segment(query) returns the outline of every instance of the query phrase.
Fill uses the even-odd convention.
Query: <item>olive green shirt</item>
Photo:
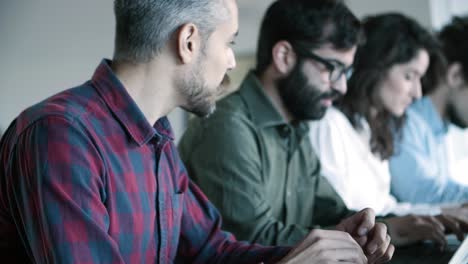
[[[250,73],[243,82],[239,90],[218,102],[218,108],[212,116],[203,119],[197,118],[191,120],[188,129],[182,138],[179,146],[180,154],[192,178],[220,211],[223,217],[223,228],[235,234],[238,239],[269,245],[292,245],[304,238],[314,226],[333,226],[350,213],[343,202],[326,179],[320,175],[320,163],[312,149],[307,135],[308,127],[305,122],[294,124],[287,123],[275,108],[254,74]]]

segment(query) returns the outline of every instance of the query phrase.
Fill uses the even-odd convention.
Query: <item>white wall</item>
[[[0,87],[0,128],[6,129],[7,125],[25,108],[57,92],[82,83],[90,78],[95,68],[103,57],[111,57],[113,51],[114,23],[112,0],[101,0],[97,1],[87,0],[74,1],[68,0],[0,0]],[[373,13],[387,11],[398,11],[414,17],[427,27],[443,22],[454,12],[468,12],[468,0],[347,0],[348,5],[359,17]],[[243,74],[252,62],[251,57],[255,53],[259,25],[265,9],[273,0],[238,0],[240,11],[240,33],[235,50],[243,58],[241,64],[246,66],[238,71]],[[170,117],[178,139],[185,127],[186,116],[181,110],[171,113]],[[441,4],[449,8],[440,8]]]
[[[37,0],[33,1],[23,0],[8,1],[2,0],[0,4],[0,69],[0,127],[5,129],[13,119],[25,108],[62,90],[78,85],[91,78],[95,68],[103,57],[111,58],[113,50],[114,33],[113,0],[82,0],[78,1],[66,0]],[[170,114],[177,138],[185,123],[184,114],[180,110]]]
[[[383,12],[399,12],[407,15],[412,17],[424,26],[428,28],[432,26],[429,0],[346,0],[346,2],[352,11],[360,18],[367,15],[372,14]],[[446,1],[444,0],[435,0],[438,1]]]
[[[345,0],[350,8],[359,18],[371,14],[383,12],[391,12],[393,11],[402,13],[412,17],[428,29],[439,30],[442,26],[450,21],[452,16],[457,15],[468,15],[468,0],[389,0]]]
[[[468,15],[468,0],[430,0],[430,8],[432,20],[432,25],[434,29],[439,30],[442,26],[450,21],[453,15]]]

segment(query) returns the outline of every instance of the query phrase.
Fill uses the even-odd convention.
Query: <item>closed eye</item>
[[[413,72],[406,72],[404,76],[406,80],[410,81],[414,79],[416,76],[417,75]]]

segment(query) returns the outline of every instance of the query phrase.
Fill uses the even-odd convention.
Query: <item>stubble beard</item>
[[[207,117],[215,111],[216,107],[216,92],[219,88],[215,89],[213,93],[209,92],[211,91],[203,78],[203,68],[201,62],[202,58],[200,58],[188,75],[184,78],[182,86],[182,95],[186,98],[187,104],[181,107],[187,111],[192,113],[199,117]]]

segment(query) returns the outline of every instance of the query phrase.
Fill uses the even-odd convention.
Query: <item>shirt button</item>
[[[285,125],[281,127],[279,127],[279,135],[283,138],[285,138],[289,136],[290,132],[290,128],[286,125]]]
[[[288,197],[291,196],[291,191],[287,191],[287,195]]]

